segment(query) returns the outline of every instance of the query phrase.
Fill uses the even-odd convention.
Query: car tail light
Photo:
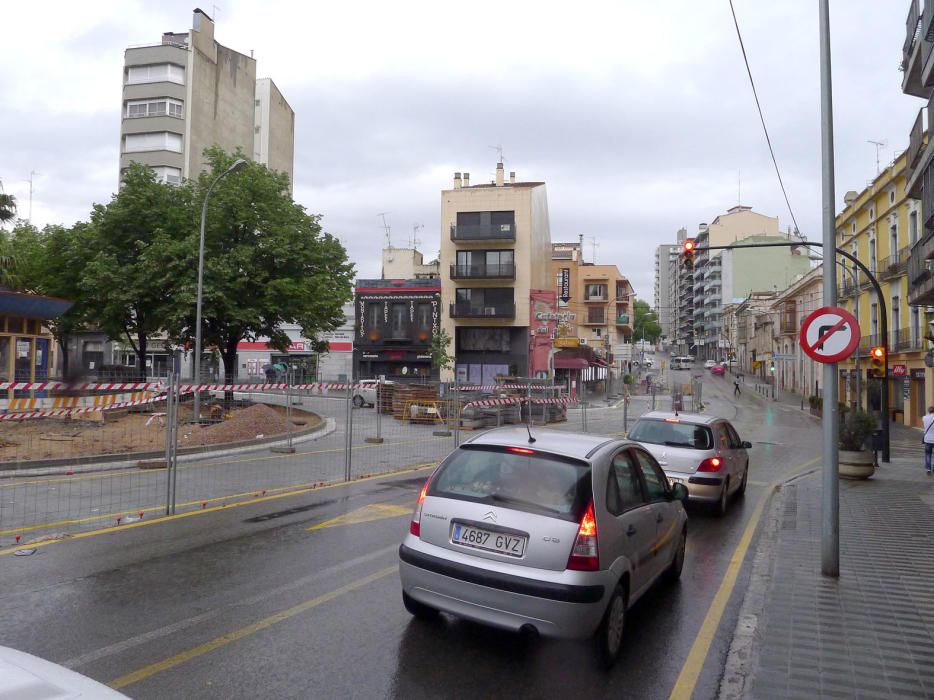
[[[722,460],[717,457],[712,457],[706,459],[701,462],[697,470],[700,472],[715,472],[719,471],[722,465]]]
[[[431,479],[430,476],[420,491],[417,503],[410,526],[410,534],[420,537],[420,521],[423,505]]]
[[[511,447],[507,447],[507,451],[518,454],[522,454],[529,455],[534,454],[534,450],[529,449],[525,448]]]
[[[593,571],[599,569],[599,560],[597,540],[597,527],[595,518],[593,502],[590,501],[580,523],[576,539],[567,564],[567,570]]]

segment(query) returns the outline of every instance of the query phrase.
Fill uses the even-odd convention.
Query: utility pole
[[[831,53],[830,46],[829,0],[819,0],[820,76],[822,179],[822,226],[823,256],[826,263],[823,269],[823,306],[834,307],[837,303],[835,266],[829,263],[836,260],[834,203],[835,199]],[[830,577],[839,577],[839,494],[838,471],[838,376],[836,363],[823,364],[824,398],[822,412],[822,421],[824,434],[822,484],[821,546],[821,574]],[[887,414],[882,420],[888,421]]]

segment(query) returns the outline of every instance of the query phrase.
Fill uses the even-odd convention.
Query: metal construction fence
[[[192,385],[171,376],[167,382],[69,385],[48,382],[41,385],[17,385],[18,391],[42,393],[42,400],[19,412],[9,405],[0,418],[0,547],[193,510],[220,508],[242,501],[318,488],[377,475],[435,465],[462,442],[483,431],[511,424],[620,437],[638,416],[655,407],[666,408],[668,388],[659,385],[643,393],[598,394],[585,391],[572,398],[564,385],[526,380],[505,380],[486,386],[451,383],[342,383],[338,382],[217,385]]]

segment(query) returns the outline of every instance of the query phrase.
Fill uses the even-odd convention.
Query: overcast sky
[[[655,246],[672,242],[681,225],[692,231],[738,202],[790,224],[755,109],[727,0],[588,2],[461,2],[345,3],[224,0],[202,8],[215,19],[217,41],[258,59],[258,77],[272,77],[296,112],[294,197],[311,212],[323,214],[324,227],[345,243],[361,277],[379,277],[379,250],[386,240],[378,212],[387,212],[394,246],[407,245],[417,223],[420,250],[433,259],[439,250],[440,190],[450,186],[454,171],[469,171],[473,184],[494,178],[497,143],[518,179],[547,182],[552,241],[586,239],[586,258],[617,265],[642,298],[652,301]],[[3,69],[0,73],[0,179],[28,216],[29,176],[34,170],[32,220],[38,226],[86,219],[93,203],[108,201],[117,184],[123,53],[126,46],[159,42],[162,31],[187,31],[195,3],[170,0],[159,3],[98,0],[79,4],[71,1],[3,3]],[[908,132],[923,101],[901,94],[899,65],[909,1],[831,0],[836,156],[837,211],[847,189],[861,190],[876,173],[876,149],[868,140],[887,142],[880,155],[883,165],[907,146]],[[820,239],[820,149],[817,0],[734,0],[766,118],[798,224],[809,238]]]

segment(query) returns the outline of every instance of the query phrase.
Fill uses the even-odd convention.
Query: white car
[[[364,406],[375,406],[377,399],[377,393],[379,382],[377,379],[361,379],[355,386],[352,400],[355,407],[360,408]],[[390,381],[382,381],[383,385],[394,384]]]
[[[705,361],[704,366],[705,369],[709,369],[717,364],[718,363],[714,360],[710,359]]]
[[[0,699],[31,698],[67,699],[72,698],[82,698],[106,700],[126,699],[127,696],[76,672],[54,663],[29,654],[6,647],[0,647]]]

